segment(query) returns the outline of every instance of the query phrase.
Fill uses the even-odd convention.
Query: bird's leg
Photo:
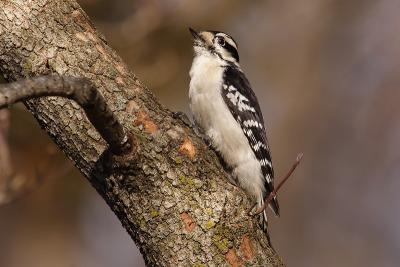
[[[184,112],[180,111],[174,111],[172,112],[172,116],[174,119],[178,119],[182,121],[186,126],[191,127],[192,127],[192,124],[190,120],[186,114]]]
[[[252,211],[254,210],[257,204],[257,203],[252,206],[251,207],[247,212],[249,216],[253,216],[254,214]]]
[[[192,127],[196,135],[204,141],[206,145],[210,148],[212,148],[212,142],[210,138],[204,133],[203,129],[199,127],[196,123],[197,122],[194,122],[191,127]]]
[[[210,138],[205,134],[196,126],[193,127],[193,128],[197,136],[201,138],[205,143],[208,146],[206,147],[212,148],[212,142]]]
[[[292,166],[289,171],[284,177],[278,185],[269,195],[264,201],[264,204],[260,207],[253,213],[250,215],[257,215],[264,211],[265,209],[272,200],[276,195],[278,191],[289,178],[293,173],[296,168],[299,164],[303,156],[303,153],[299,153],[296,159],[296,160]],[[250,211],[254,209],[255,208],[255,204],[250,210]]]

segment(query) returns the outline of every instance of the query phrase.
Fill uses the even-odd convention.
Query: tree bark
[[[111,153],[106,143],[87,119],[82,109],[75,102],[59,97],[47,97],[26,101],[26,105],[46,132],[50,135],[58,146],[74,163],[110,206],[141,251],[148,266],[283,266],[281,259],[268,244],[267,238],[259,227],[256,219],[248,216],[247,211],[251,204],[243,191],[227,182],[227,176],[214,153],[204,144],[182,120],[172,118],[172,113],[158,103],[153,95],[126,66],[115,52],[110,48],[102,35],[98,33],[80,6],[74,0],[2,0],[0,4],[0,68],[8,82],[28,77],[55,73],[62,75],[89,79],[102,95],[126,131],[133,138],[134,148],[131,153],[118,156]]]

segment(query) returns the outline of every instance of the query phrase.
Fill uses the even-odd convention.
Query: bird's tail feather
[[[267,237],[268,242],[270,247],[272,248],[272,245],[268,229],[268,225],[267,210],[265,209],[264,208],[263,212],[258,215],[259,217],[259,223],[263,231]],[[263,202],[264,204],[263,200],[260,204],[260,206],[263,206]]]
[[[280,210],[278,202],[276,195],[269,204],[270,209],[272,210],[275,215],[275,216],[279,217],[280,215]]]

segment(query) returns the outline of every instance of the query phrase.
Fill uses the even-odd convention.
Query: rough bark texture
[[[267,239],[257,224],[256,219],[250,218],[246,212],[251,204],[243,192],[227,182],[226,175],[213,152],[180,120],[173,119],[170,112],[160,105],[149,90],[143,86],[95,29],[79,5],[74,0],[2,0],[0,4],[0,68],[8,81],[34,76],[53,73],[89,79],[101,93],[126,130],[134,137],[134,152],[124,156],[114,156],[107,149],[106,143],[88,121],[84,113],[76,103],[59,97],[50,97],[27,101],[26,105],[44,129],[104,198],[138,246],[149,266],[237,266],[241,265],[264,266],[283,266],[281,259],[268,245]]]

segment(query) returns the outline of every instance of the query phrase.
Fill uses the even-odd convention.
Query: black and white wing
[[[223,98],[235,120],[239,123],[256,157],[260,163],[263,176],[265,179],[265,188],[266,190],[264,198],[271,192],[274,190],[274,182],[273,184],[274,174],[269,147],[266,135],[264,122],[261,110],[257,99],[251,87],[249,82],[241,70],[234,66],[228,66],[225,70],[223,79],[224,83],[221,91]],[[270,206],[276,215],[279,215],[279,207],[277,199],[275,198],[271,201]]]

